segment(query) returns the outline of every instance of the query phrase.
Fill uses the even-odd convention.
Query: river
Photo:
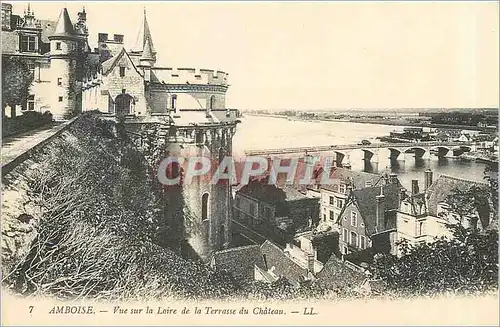
[[[379,136],[385,136],[395,129],[402,129],[402,126],[393,126],[374,124],[361,124],[349,122],[309,121],[297,121],[281,118],[245,115],[238,126],[237,131],[233,139],[233,150],[236,155],[240,155],[246,150],[292,147],[326,145],[353,144],[365,139],[371,142],[378,142],[375,138]],[[434,154],[426,159],[416,160],[413,154],[400,155],[397,161],[390,161],[388,149],[382,149],[378,156],[378,161],[367,164],[362,160],[363,154],[361,150],[355,150],[348,152],[351,170],[381,173],[388,171],[396,173],[404,186],[410,190],[411,180],[415,179],[419,180],[419,185],[423,188],[424,172],[429,167],[434,173],[434,179],[438,178],[441,174],[478,181],[483,181],[485,164],[473,162],[466,162],[450,157],[439,159]]]

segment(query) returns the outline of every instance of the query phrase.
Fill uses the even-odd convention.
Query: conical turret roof
[[[135,45],[132,49],[132,51],[139,51],[137,52],[143,51],[147,40],[149,41],[151,53],[154,55],[156,52],[153,42],[146,15],[146,10],[144,10],[143,22],[142,22],[138,35]]]
[[[139,59],[144,60],[154,60],[154,54],[153,54],[149,39],[146,39],[144,47],[141,58]]]
[[[61,12],[55,28],[53,36],[74,36],[75,32],[74,33],[73,25],[70,19],[68,12],[66,8],[63,8]]]

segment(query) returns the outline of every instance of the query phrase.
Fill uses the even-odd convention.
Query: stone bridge
[[[389,158],[396,161],[401,154],[413,153],[416,158],[423,158],[425,155],[430,156],[431,152],[439,157],[444,157],[448,155],[457,156],[475,149],[475,145],[464,142],[440,142],[432,141],[430,142],[398,143],[375,143],[367,145],[354,144],[340,145],[332,145],[303,147],[287,148],[271,149],[253,150],[245,151],[245,156],[272,156],[290,154],[288,155],[311,156],[327,153],[333,155],[337,164],[341,164],[343,159],[353,150],[360,151],[364,153],[363,157],[365,161],[371,161],[374,156],[378,156],[380,149],[385,149],[389,150]]]

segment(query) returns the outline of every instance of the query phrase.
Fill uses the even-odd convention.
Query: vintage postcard
[[[498,194],[499,26],[498,2],[422,2],[258,1],[44,2],[2,1],[2,197],[1,216],[2,326],[265,325],[495,325],[499,324],[498,291]]]

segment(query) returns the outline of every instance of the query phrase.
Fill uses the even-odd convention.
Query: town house
[[[339,216],[336,221],[336,228],[339,232],[339,247],[342,254],[346,255],[350,253],[360,251],[371,247],[376,252],[388,252],[392,251],[395,237],[396,221],[396,215],[400,200],[400,195],[402,188],[398,181],[385,185],[372,187],[368,187],[361,189],[352,189],[348,186],[348,196]]]
[[[236,221],[270,238],[283,245],[285,241],[280,235],[283,233],[294,235],[296,231],[310,227],[317,222],[319,207],[318,199],[304,194],[292,187],[287,186],[280,188],[274,185],[270,185],[265,181],[252,181],[235,192],[233,212],[233,216]]]
[[[399,181],[396,174],[391,174],[387,176],[380,175],[362,172],[357,172],[343,168],[335,168],[332,173],[330,178],[335,181],[333,184],[327,185],[322,185],[320,188],[320,222],[326,229],[330,228],[335,230],[336,222],[346,202],[348,195],[348,188],[355,189],[360,189],[374,186],[385,185],[387,181],[394,183],[399,183]]]
[[[452,234],[447,224],[460,224],[466,228],[476,227],[479,230],[483,230],[489,227],[492,217],[492,211],[489,202],[486,198],[488,185],[476,182],[444,175],[441,175],[434,183],[432,171],[428,170],[425,173],[425,184],[423,192],[419,192],[418,185],[414,182],[412,194],[403,200],[397,214],[397,241],[405,240],[411,245],[417,245],[432,242],[439,238],[444,237],[451,238]],[[470,215],[462,217],[455,212],[453,210],[447,202],[448,196],[452,195],[455,189],[465,191],[472,187],[476,187],[480,190],[484,190],[483,194],[485,195],[484,204],[478,208]],[[477,226],[472,225],[477,220]]]

